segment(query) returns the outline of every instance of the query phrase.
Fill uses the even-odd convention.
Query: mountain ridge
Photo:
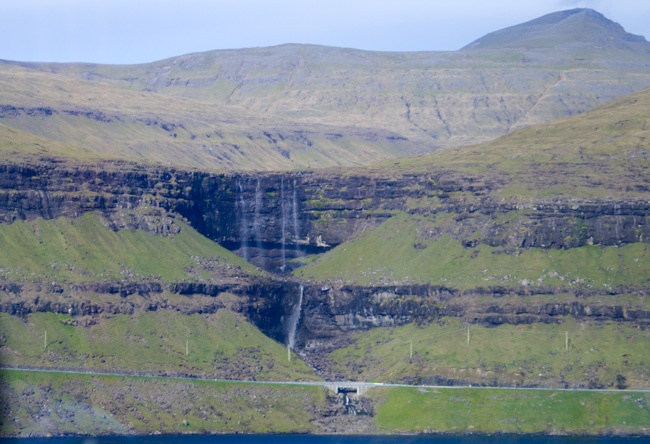
[[[608,19],[600,13],[592,9],[583,8],[568,10],[551,13],[533,20],[490,33],[465,46],[461,50],[492,48],[516,48],[529,45],[540,47],[553,44],[557,45],[562,43],[562,39],[574,41],[569,44],[581,43],[586,44],[603,43],[623,48],[629,47],[629,43],[648,43],[644,37],[632,34],[626,32],[621,25]]]
[[[465,50],[450,52],[376,52],[311,45],[287,44],[273,47],[210,51],[183,55],[151,63],[128,65],[67,64],[9,62],[0,63],[0,105],[9,111],[0,112],[0,120],[7,126],[107,155],[128,156],[162,164],[215,169],[288,169],[371,164],[375,161],[488,141],[518,128],[585,111],[608,100],[640,90],[650,84],[650,43],[633,41],[630,47],[594,50],[582,43],[517,49]],[[118,104],[96,97],[118,97],[130,106],[120,109],[120,117],[108,122],[92,118],[99,115],[115,115]],[[572,13],[592,23],[591,33],[606,21],[600,14]],[[41,107],[52,109],[49,115],[28,110]]]

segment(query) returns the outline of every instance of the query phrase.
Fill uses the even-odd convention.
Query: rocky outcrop
[[[531,289],[492,287],[468,290],[461,290],[430,285],[375,287],[349,286],[345,285],[337,287],[309,286],[304,289],[303,316],[298,335],[299,342],[304,344],[312,340],[332,339],[342,333],[376,327],[390,327],[414,323],[428,323],[444,317],[462,318],[467,324],[477,324],[489,327],[504,324],[562,323],[567,316],[580,320],[605,321],[612,320],[650,327],[650,312],[647,308],[620,303],[603,304],[601,296],[607,295],[611,299],[618,294],[644,294],[647,290],[625,290],[621,293],[592,290],[555,288]],[[552,295],[568,293],[567,302],[549,302]],[[509,301],[504,303],[500,299],[507,296]]]
[[[223,307],[243,314],[268,335],[279,341],[284,341],[288,327],[286,320],[290,315],[298,284],[273,279],[242,276],[234,283],[217,284],[196,282],[124,281],[110,281],[75,283],[0,283],[0,312],[21,316],[36,312],[64,313],[74,316],[107,316],[121,314],[131,315],[140,311],[174,310],[189,315],[196,313],[214,313]]]
[[[68,109],[60,110],[50,107],[17,107],[12,105],[0,104],[0,119],[12,118],[16,118],[22,115],[43,118],[58,114],[70,116],[80,116],[100,122],[110,123],[113,119],[101,111],[89,109]]]

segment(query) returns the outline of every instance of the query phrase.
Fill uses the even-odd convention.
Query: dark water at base
[[[648,442],[648,438],[582,437],[513,436],[504,435],[500,436],[482,436],[478,435],[466,436],[321,436],[297,435],[199,435],[185,436],[99,437],[95,438],[84,437],[64,438],[29,438],[0,440],[4,443],[37,444],[116,444],[120,443],[135,444],[367,444],[495,444],[499,443],[510,444],[584,444],[640,444],[644,442]]]

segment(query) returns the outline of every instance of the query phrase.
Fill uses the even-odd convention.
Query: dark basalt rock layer
[[[157,167],[146,168],[125,164],[75,168],[51,160],[31,165],[9,164],[0,165],[0,222],[9,223],[18,219],[76,217],[88,211],[117,212],[146,204],[182,215],[203,235],[234,250],[255,264],[272,271],[282,271],[290,258],[324,250],[348,240],[357,233],[379,225],[399,210],[420,214],[453,213],[456,228],[448,233],[469,247],[482,243],[507,249],[522,248],[573,248],[589,244],[616,245],[650,240],[650,202],[646,200],[567,199],[559,198],[531,203],[494,198],[487,193],[500,185],[455,178],[437,170],[429,173],[382,176],[375,173],[340,174],[326,171],[315,172],[238,174],[214,174]],[[434,207],[411,207],[408,201],[435,197],[440,204]],[[499,222],[495,216],[516,211],[525,216],[515,221]],[[454,198],[459,193],[475,198],[473,202]],[[477,239],[471,236],[478,228],[483,236]],[[141,223],[133,228],[148,229]]]
[[[299,285],[303,286],[304,294],[297,334],[297,344],[302,347],[312,341],[335,339],[341,334],[377,327],[391,327],[413,323],[426,324],[444,317],[460,318],[467,323],[490,327],[505,324],[562,323],[567,315],[579,320],[602,321],[619,321],[643,327],[650,326],[650,310],[622,303],[603,304],[602,299],[614,300],[618,294],[641,295],[648,292],[647,288],[610,291],[558,288],[530,289],[491,287],[466,290],[427,285],[384,286],[374,287],[343,285],[329,286],[301,284],[296,281],[247,277],[238,282],[219,285],[184,282],[97,282],[78,284],[0,283],[0,292],[5,295],[0,303],[0,312],[21,316],[36,312],[51,312],[82,316],[133,314],[138,311],[174,310],[186,314],[213,313],[224,307],[245,315],[269,336],[283,343],[288,341],[288,320],[294,307],[298,302]],[[565,302],[547,302],[543,297],[560,293],[568,295]],[[226,293],[238,296],[236,300],[223,300],[219,296]],[[500,300],[509,297],[505,304]]]

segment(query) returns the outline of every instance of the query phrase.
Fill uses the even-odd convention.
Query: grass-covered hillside
[[[609,100],[638,91],[648,85],[649,44],[643,38],[626,33],[620,26],[592,10],[573,10],[551,15],[488,35],[463,50],[451,52],[376,52],[308,45],[284,45],[275,47],[214,51],[183,55],[160,61],[126,66],[114,65],[0,62],[0,123],[42,137],[80,147],[103,156],[183,166],[217,169],[269,170],[362,165],[381,160],[487,141],[522,127],[586,111]]]
[[[612,322],[592,324],[568,320],[561,325],[553,324],[503,325],[496,327],[486,327],[475,325],[469,327],[457,319],[443,318],[426,325],[410,324],[395,328],[376,328],[356,335],[349,346],[341,348],[328,354],[334,369],[344,378],[396,382],[415,382],[445,385],[449,381],[472,382],[489,386],[516,386],[610,388],[648,389],[647,346],[650,336],[648,331]]]
[[[81,147],[65,143],[59,142],[32,134],[0,123],[0,159],[16,161],[25,156],[35,155],[48,156],[58,156],[83,160],[100,159],[100,155],[89,150]]]
[[[459,433],[648,434],[648,396],[630,391],[613,393],[504,391],[475,386],[619,389],[648,389],[650,298],[650,103],[649,44],[591,10],[575,10],[556,14],[490,35],[454,53],[386,53],[297,45],[191,54],[149,64],[126,66],[0,62],[0,326],[0,368],[0,403],[0,435],[140,433],[409,433],[432,432]],[[254,386],[190,380],[195,377],[263,381],[349,380],[441,385],[474,385],[474,389],[378,388],[351,402],[359,415],[352,415],[346,396],[314,387]],[[63,374],[61,370],[124,374],[120,376]],[[613,43],[605,50],[592,50],[604,40]],[[247,173],[232,170],[301,170]]]
[[[318,122],[299,124],[283,116],[274,116],[221,103],[206,103],[189,99],[133,90],[109,81],[102,83],[0,63],[0,150],[16,154],[33,153],[61,156],[77,159],[100,158],[117,158],[130,161],[218,170],[232,169],[247,170],[270,170],[367,164],[377,160],[418,152],[417,146],[410,146],[397,134],[388,129],[346,125],[335,126]],[[27,137],[24,133],[31,135],[30,143],[22,143]]]
[[[219,245],[202,236],[178,216],[161,214],[154,209],[121,210],[110,214],[86,213],[77,218],[39,219],[0,225],[0,300],[4,313],[0,314],[0,363],[5,366],[29,366],[137,373],[206,375],[223,378],[289,380],[316,378],[315,374],[294,354],[290,363],[284,345],[266,336],[246,315],[251,303],[242,289],[262,272]],[[236,294],[218,290],[219,286],[240,288]]]
[[[338,398],[324,388],[289,385],[274,385],[125,377],[52,374],[29,372],[1,371],[0,388],[7,402],[0,405],[1,414],[12,419],[0,425],[0,430],[4,436],[35,436],[79,434],[116,435],[161,433],[165,434],[254,433],[333,434],[344,430],[356,434],[450,433],[455,434],[526,434],[579,435],[576,439],[599,435],[648,436],[648,394],[638,392],[604,393],[483,389],[376,388],[366,394],[366,403],[372,406],[373,416],[341,414],[346,410]],[[49,415],[40,415],[41,408],[47,409]]]
[[[379,390],[376,395],[381,401],[375,421],[381,431],[420,433],[430,432],[491,434],[498,433],[558,435],[580,435],[579,440],[585,440],[584,435],[647,435],[647,425],[650,418],[648,407],[649,397],[643,393],[609,393],[510,391],[506,390],[473,390],[469,389],[447,390],[414,389]]]
[[[423,173],[432,168],[442,167],[454,174],[491,182],[496,186],[493,192],[497,197],[506,198],[518,197],[539,199],[560,197],[613,199],[618,198],[646,198],[650,189],[650,87],[639,92],[613,101],[583,114],[537,125],[517,131],[485,144],[439,151],[430,155],[384,163],[384,167],[393,170]]]
[[[1,371],[0,376],[0,390],[4,402],[0,406],[2,417],[11,419],[0,424],[0,435],[10,436],[113,435],[120,435],[120,439],[128,439],[123,435],[235,433],[306,433],[322,431],[323,412],[335,410],[337,406],[329,402],[323,389],[319,387],[269,385],[129,377],[48,374],[29,372]],[[45,409],[48,415],[40,414]]]
[[[89,323],[87,317],[80,318],[65,314],[45,313],[34,313],[22,318],[0,313],[1,334],[0,358],[4,366],[35,366],[41,368],[66,368],[139,374],[173,374],[203,376],[228,379],[263,380],[314,380],[319,379],[310,368],[294,354],[289,363],[286,347],[268,337],[243,316],[226,309],[222,309],[213,314],[199,314],[185,315],[175,310],[141,311],[132,315],[120,314],[112,316],[95,317]],[[219,299],[236,297],[224,294]]]
[[[389,209],[391,216],[376,228],[367,228],[324,254],[317,255],[293,272],[299,277],[337,286],[352,284],[378,288],[371,313],[356,312],[358,316],[379,317],[390,311],[395,298],[402,302],[401,316],[413,316],[414,322],[403,325],[385,326],[349,336],[348,341],[328,350],[322,364],[339,377],[422,383],[460,382],[490,385],[647,388],[648,337],[647,326],[648,290],[650,283],[650,247],[648,243],[650,184],[650,88],[582,114],[514,132],[490,143],[440,151],[428,155],[382,163],[369,174],[422,177],[427,179],[414,186],[402,209]],[[402,420],[420,431],[470,427],[489,432],[465,417],[428,420],[425,415],[410,414]],[[426,284],[443,289],[437,298],[396,289],[405,284]],[[513,407],[516,430],[526,430],[525,413]],[[559,416],[549,415],[547,432],[555,429]],[[607,429],[605,417],[591,421],[603,430]],[[418,317],[416,312],[426,305],[430,318]],[[642,314],[634,321],[628,314],[636,309]],[[463,396],[466,407],[474,409],[474,402]],[[435,313],[461,313],[456,319]],[[405,404],[415,403],[414,398],[406,397]],[[570,313],[556,308],[573,307]],[[488,413],[477,408],[475,415]]]
[[[226,277],[232,274],[258,274],[254,267],[224,248],[201,235],[178,216],[147,215],[147,209],[133,211],[126,210],[109,216],[96,213],[88,213],[74,219],[60,218],[51,220],[37,219],[0,225],[0,276],[9,281],[37,281],[80,282],[108,280],[151,279],[167,282],[182,281],[210,281]],[[115,230],[111,229],[112,224],[142,218],[145,229],[123,228]]]
[[[379,227],[314,258],[306,265],[294,273],[301,278],[319,280],[340,280],[366,285],[372,285],[425,283],[463,288],[495,285],[518,286],[589,286],[601,289],[624,286],[633,283],[647,285],[650,280],[650,245],[642,242],[620,246],[602,246],[594,245],[565,249],[522,248],[514,252],[480,243],[470,248],[448,234],[434,235],[459,222],[443,214],[429,217],[402,213],[393,217]]]

